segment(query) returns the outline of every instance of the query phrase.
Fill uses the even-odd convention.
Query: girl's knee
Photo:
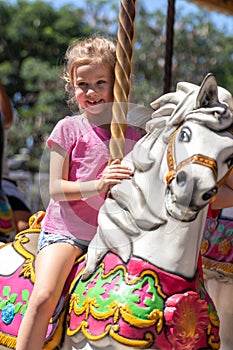
[[[52,310],[56,307],[56,302],[54,293],[50,290],[45,288],[41,288],[38,290],[34,290],[31,296],[30,300],[31,306],[32,306],[39,312],[46,312]]]

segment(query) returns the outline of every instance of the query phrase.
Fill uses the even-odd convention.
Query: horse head
[[[177,87],[177,91],[163,96],[151,104],[156,110],[151,117],[155,118],[159,116],[168,119],[164,130],[163,139],[168,143],[166,159],[164,157],[162,172],[167,166],[166,180],[167,186],[165,200],[165,205],[168,213],[177,220],[188,221],[194,220],[199,212],[216,194],[225,177],[232,168],[233,156],[231,138],[231,129],[233,118],[233,100],[231,94],[226,90],[217,86],[216,80],[212,74],[206,76],[200,87],[194,85],[189,83],[179,83]]]

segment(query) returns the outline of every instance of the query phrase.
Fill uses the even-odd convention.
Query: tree
[[[181,8],[176,10],[178,11],[175,19],[173,61],[172,72],[172,83],[171,90],[175,90],[176,84],[180,81],[188,81],[199,85],[202,81],[205,75],[210,72],[214,73],[219,85],[224,87],[230,91],[232,90],[233,82],[232,48],[233,44],[233,35],[218,29],[207,11],[201,10],[191,14],[184,14]],[[147,105],[153,100],[163,93],[164,66],[165,52],[166,32],[165,34],[166,13],[159,11],[147,12],[143,6],[139,6],[137,13],[136,30],[135,51],[134,62],[135,60],[134,79],[132,90],[132,99],[138,103]]]
[[[194,83],[199,84],[207,73],[210,72],[214,73],[219,85],[224,86],[226,89],[231,90],[233,85],[233,74],[232,55],[233,37],[222,32],[217,29],[213,22],[209,21],[208,11],[201,11],[193,15],[188,15],[184,17],[178,17],[177,20],[175,35],[175,43],[173,63],[173,82],[176,83],[182,79],[183,77]]]
[[[59,77],[62,72],[63,57],[68,45],[72,43],[75,39],[89,35],[95,30],[84,22],[84,11],[80,9],[75,9],[70,6],[65,6],[56,11],[50,4],[38,0],[32,3],[25,0],[18,0],[14,6],[5,1],[0,1],[0,18],[1,22],[0,35],[0,50],[1,56],[0,75],[14,106],[16,113],[15,127],[11,129],[9,141],[9,156],[13,155],[22,147],[29,146],[33,160],[32,165],[38,168],[39,161],[44,145],[45,138],[54,126],[58,119],[69,112],[65,102],[64,83]]]

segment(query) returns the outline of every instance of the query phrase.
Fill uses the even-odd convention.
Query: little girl
[[[44,218],[38,244],[38,253],[35,266],[36,280],[27,311],[20,327],[16,349],[21,350],[41,350],[44,345],[48,324],[58,302],[66,280],[76,259],[82,254],[86,252],[88,244],[96,232],[98,211],[104,200],[110,186],[117,184],[123,179],[129,178],[132,174],[131,170],[125,166],[121,165],[119,160],[115,160],[108,167],[111,113],[113,99],[114,69],[116,58],[116,51],[114,43],[110,40],[103,37],[95,37],[78,42],[67,50],[65,76],[69,90],[73,92],[73,96],[79,107],[83,110],[83,114],[66,117],[58,122],[51,134],[47,143],[50,150],[50,191],[51,199]],[[135,130],[127,126],[126,137],[126,153],[130,151],[135,142],[142,136]]]

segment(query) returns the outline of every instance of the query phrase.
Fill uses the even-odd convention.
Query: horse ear
[[[219,103],[218,96],[218,91],[216,79],[212,73],[209,73],[204,79],[200,87],[200,90],[197,97],[196,104],[196,108],[203,108],[210,107]]]

